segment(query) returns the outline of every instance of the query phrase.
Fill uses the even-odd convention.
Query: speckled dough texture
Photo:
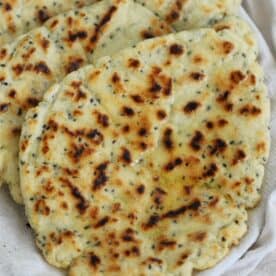
[[[112,54],[121,49],[148,38],[165,34],[171,31],[170,27],[159,19],[150,11],[140,5],[130,1],[120,0],[106,0],[87,7],[56,16],[47,21],[45,25],[17,38],[13,43],[0,48],[0,169],[0,184],[8,183],[13,199],[19,203],[23,203],[19,186],[18,163],[18,146],[21,127],[26,111],[31,107],[36,106],[41,99],[45,91],[53,84],[61,80],[69,73],[76,70],[85,65],[92,63],[100,57]]]
[[[230,17],[211,28],[179,33],[144,41],[111,57],[105,57],[92,66],[85,67],[67,76],[65,80],[49,89],[39,106],[28,111],[20,142],[20,167],[21,185],[27,216],[36,236],[36,243],[49,263],[58,267],[69,268],[69,275],[191,275],[194,270],[203,270],[216,264],[236,245],[247,231],[247,210],[258,204],[264,169],[269,150],[269,102],[262,71],[256,60],[258,55],[254,38],[246,23],[234,17]]]
[[[60,13],[62,13],[71,9],[78,8],[98,2],[98,0],[4,0],[0,2],[0,44],[11,42],[18,36],[27,32],[30,30],[40,26],[50,18]],[[238,7],[240,6],[241,0],[145,0],[137,0],[137,2],[145,6],[158,15],[167,22],[175,27],[179,30],[202,27],[214,23],[214,21],[221,19],[227,14],[232,14],[236,12]]]

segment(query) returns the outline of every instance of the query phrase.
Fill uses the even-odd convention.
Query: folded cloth
[[[273,53],[275,58],[276,58],[276,1],[274,0],[267,0],[263,1],[257,0],[245,0],[244,2],[244,6],[247,11],[258,27],[261,31],[264,37],[271,49]]]

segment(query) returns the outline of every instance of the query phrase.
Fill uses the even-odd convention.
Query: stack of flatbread
[[[212,267],[226,256],[232,247],[238,244],[247,231],[247,211],[258,204],[261,197],[261,186],[269,150],[269,100],[262,69],[258,63],[258,48],[252,31],[247,24],[235,14],[241,4],[241,0],[87,0],[83,1],[41,0],[1,1],[0,42],[0,183],[7,184],[14,200],[24,206],[27,218],[33,230],[36,242],[47,262],[57,267],[67,269],[69,275],[76,276],[102,275],[188,275]]]

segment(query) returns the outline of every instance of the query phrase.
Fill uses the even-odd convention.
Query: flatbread
[[[0,3],[0,14],[2,15],[0,19],[0,44],[8,43],[12,41],[17,37],[41,25],[50,18],[71,9],[87,6],[98,1],[96,0],[11,0],[5,0]],[[234,14],[237,10],[241,3],[241,0],[167,0],[163,1],[157,0],[137,0],[137,2],[145,6],[158,15],[167,22],[175,27],[179,30],[209,26],[218,20],[222,19],[225,15]]]
[[[21,186],[28,219],[35,233],[37,244],[48,262],[57,267],[70,268],[69,275],[190,275],[193,270],[202,270],[213,266],[227,254],[232,246],[238,244],[247,229],[247,209],[255,206],[259,200],[264,168],[269,150],[269,102],[266,88],[263,82],[263,73],[256,61],[257,57],[256,43],[248,26],[242,20],[232,17],[211,28],[179,33],[144,41],[111,57],[106,57],[97,62],[94,67],[88,66],[71,74],[62,82],[53,86],[46,94],[39,106],[29,111],[24,124],[20,144],[20,166]]]
[[[8,43],[12,41],[17,37],[22,34],[26,33],[32,29],[40,26],[50,18],[64,12],[68,11],[72,9],[80,8],[86,5],[89,5],[95,2],[95,0],[4,0],[0,2],[0,44]]]
[[[23,119],[26,111],[30,108],[38,104],[47,88],[54,83],[63,79],[65,75],[87,64],[92,63],[100,57],[111,54],[125,47],[130,46],[147,38],[161,35],[170,32],[171,28],[145,8],[131,1],[119,0],[105,0],[94,5],[60,15],[49,20],[44,26],[18,38],[15,42],[0,49],[0,129],[0,183],[8,183],[12,196],[16,202],[22,202],[18,176],[18,140]]]
[[[145,6],[154,12],[177,30],[180,31],[182,30],[210,26],[214,24],[223,18],[227,15],[236,14],[239,7],[240,7],[242,0],[135,0]]]

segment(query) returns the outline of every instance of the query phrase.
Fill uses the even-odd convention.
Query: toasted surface
[[[0,183],[8,183],[13,198],[18,202],[22,202],[18,176],[18,142],[22,121],[27,110],[36,105],[41,99],[45,91],[54,83],[59,81],[67,74],[87,64],[92,63],[100,57],[105,55],[109,55],[125,47],[130,46],[149,37],[157,36],[168,33],[171,29],[151,12],[141,6],[130,1],[106,0],[84,8],[54,17],[43,26],[20,37],[13,43],[0,48],[0,77],[1,81],[0,88]]]
[[[142,4],[157,14],[163,19],[170,24],[177,30],[180,31],[185,29],[189,29],[209,26],[214,24],[217,20],[221,20],[225,15],[234,14],[236,13],[241,4],[242,0],[135,0]]]
[[[97,0],[39,0],[5,0],[0,2],[0,14],[2,15],[0,19],[0,44],[11,42],[17,37],[43,24],[50,18],[71,9],[83,7],[97,2]],[[175,27],[179,30],[202,27],[211,25],[217,20],[222,19],[225,15],[234,14],[240,5],[241,0],[167,0],[137,0],[137,2],[145,6],[158,15],[167,22]]]
[[[4,0],[0,2],[0,12],[1,16],[0,23],[0,44],[7,43],[12,41],[18,36],[27,32],[32,29],[41,25],[50,18],[60,13],[62,13],[75,8],[80,8],[86,5],[89,5],[97,1],[95,0],[29,0]]]
[[[191,274],[194,269],[201,270],[213,266],[227,254],[232,246],[237,244],[246,231],[247,209],[255,206],[259,199],[264,167],[269,152],[269,103],[261,69],[257,63],[256,44],[246,24],[238,19],[230,18],[213,28],[174,34],[142,42],[135,47],[122,51],[111,58],[106,57],[97,62],[94,67],[89,66],[72,73],[62,82],[52,87],[45,95],[43,102],[28,112],[20,141],[20,165],[21,185],[28,219],[36,234],[36,241],[48,262],[58,267],[70,267],[69,275],[141,275],[168,275]]]

